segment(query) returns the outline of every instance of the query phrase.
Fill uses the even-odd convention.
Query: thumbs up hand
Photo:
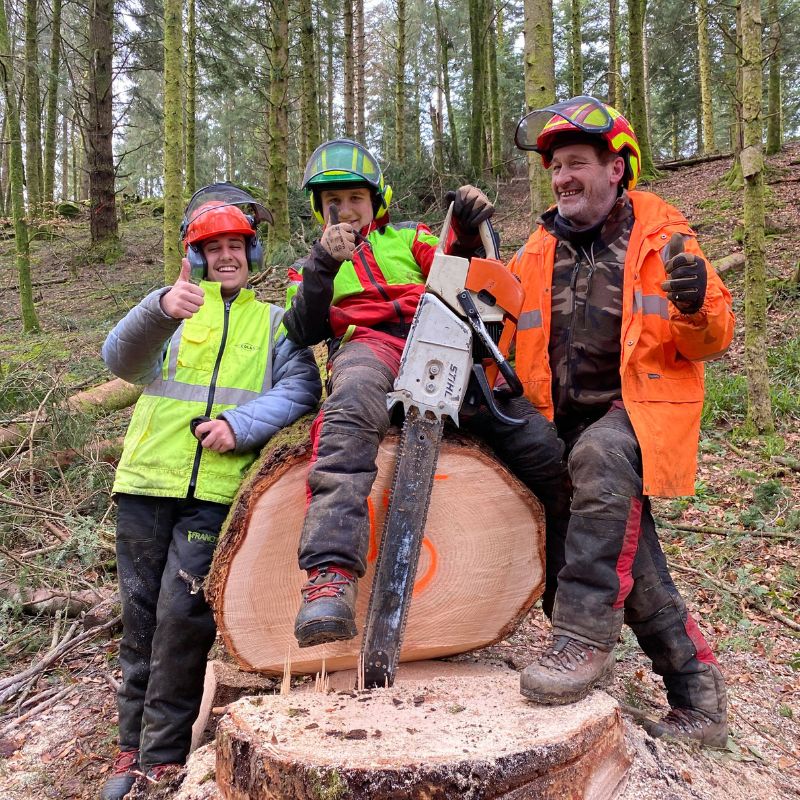
[[[662,283],[661,287],[667,294],[667,298],[684,314],[694,314],[700,310],[704,302],[707,285],[707,270],[705,261],[697,255],[684,252],[684,241],[680,233],[674,233],[668,245],[670,258],[665,265],[665,270],[669,279]]]
[[[175,319],[188,319],[192,317],[204,302],[204,292],[202,288],[190,283],[190,266],[188,258],[183,258],[180,273],[173,286],[160,298],[161,308],[166,314]]]

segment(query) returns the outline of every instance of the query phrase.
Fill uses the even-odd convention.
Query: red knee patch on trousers
[[[702,633],[698,625],[691,615],[692,614],[688,614],[684,624],[685,630],[696,650],[696,658],[700,662],[719,666],[717,661]]]
[[[631,498],[631,503],[623,540],[622,548],[616,564],[616,569],[619,585],[619,591],[613,606],[615,610],[623,607],[625,600],[630,593],[633,587],[632,567],[638,548],[641,531],[642,501],[638,498]]]
[[[317,459],[318,453],[320,434],[324,416],[324,410],[320,410],[311,427],[310,432],[310,441],[312,445],[312,452],[309,464],[309,471]],[[306,509],[311,504],[312,494],[308,481],[306,481]]]

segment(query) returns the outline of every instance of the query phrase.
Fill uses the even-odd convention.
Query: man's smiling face
[[[622,179],[624,171],[624,160],[619,156],[606,158],[591,144],[568,144],[553,150],[551,183],[560,215],[577,227],[589,227],[604,220],[615,203],[618,193],[618,185]]]
[[[208,265],[207,272],[207,280],[221,283],[221,295],[226,298],[234,295],[247,284],[249,275],[246,251],[246,245],[244,236],[240,234],[222,234],[202,242],[202,249]]]

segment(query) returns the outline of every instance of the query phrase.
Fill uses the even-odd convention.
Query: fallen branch
[[[103,625],[91,628],[76,636],[74,634],[79,622],[74,622],[57,647],[52,649],[41,659],[19,673],[0,679],[0,703],[4,703],[15,694],[28,679],[44,671],[60,659],[68,652],[72,650],[84,642],[105,631],[111,629],[121,622],[121,615],[118,615]]]
[[[684,159],[660,162],[655,164],[656,168],[660,170],[676,170],[684,167],[726,159],[733,157],[731,152],[722,153],[691,157]]]
[[[32,283],[32,288],[36,288],[67,283],[68,277],[39,282]],[[15,290],[19,289],[19,284],[13,284],[0,287],[0,292]]]
[[[741,589],[714,577],[703,571],[677,564],[673,564],[673,568],[679,571],[697,576],[729,594],[740,597],[747,604],[760,610],[795,631],[800,631],[800,623],[783,614],[752,595],[743,596]]]
[[[94,591],[83,590],[79,591],[69,591],[47,588],[32,589],[25,587],[20,587],[12,581],[0,580],[0,597],[4,598],[20,605],[24,612],[32,614],[49,614],[64,613],[68,617],[76,617],[90,609],[104,600],[102,595]],[[55,547],[64,546],[60,544]]]
[[[35,716],[54,705],[74,692],[77,687],[73,686],[69,686],[39,703],[35,706],[0,729],[0,736],[5,736],[17,726]]]
[[[739,712],[735,705],[729,701],[728,706],[729,713],[733,711],[735,717],[744,722],[756,732],[760,736],[787,755],[796,761],[800,762],[800,758],[793,752],[787,748],[770,735],[754,724],[743,714]]]
[[[721,259],[714,264],[714,269],[718,274],[722,274],[732,269],[744,266],[745,262],[745,257],[744,253],[733,253]]]
[[[1,503],[29,510],[39,513],[53,516],[57,518],[63,519],[66,515],[60,512],[50,509],[32,504],[14,500],[10,498],[0,495],[0,503]]]
[[[697,533],[704,533],[721,536],[742,535],[764,538],[770,538],[794,540],[800,540],[800,535],[794,533],[775,530],[774,529],[756,530],[750,530],[730,528],[722,528],[710,526],[697,526],[679,523],[674,523],[660,519],[656,519],[657,525],[660,527],[681,531]]]

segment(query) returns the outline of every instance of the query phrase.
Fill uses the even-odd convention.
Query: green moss
[[[327,770],[315,769],[311,776],[311,788],[317,800],[341,800],[350,794],[349,787],[346,781],[336,769]]]

